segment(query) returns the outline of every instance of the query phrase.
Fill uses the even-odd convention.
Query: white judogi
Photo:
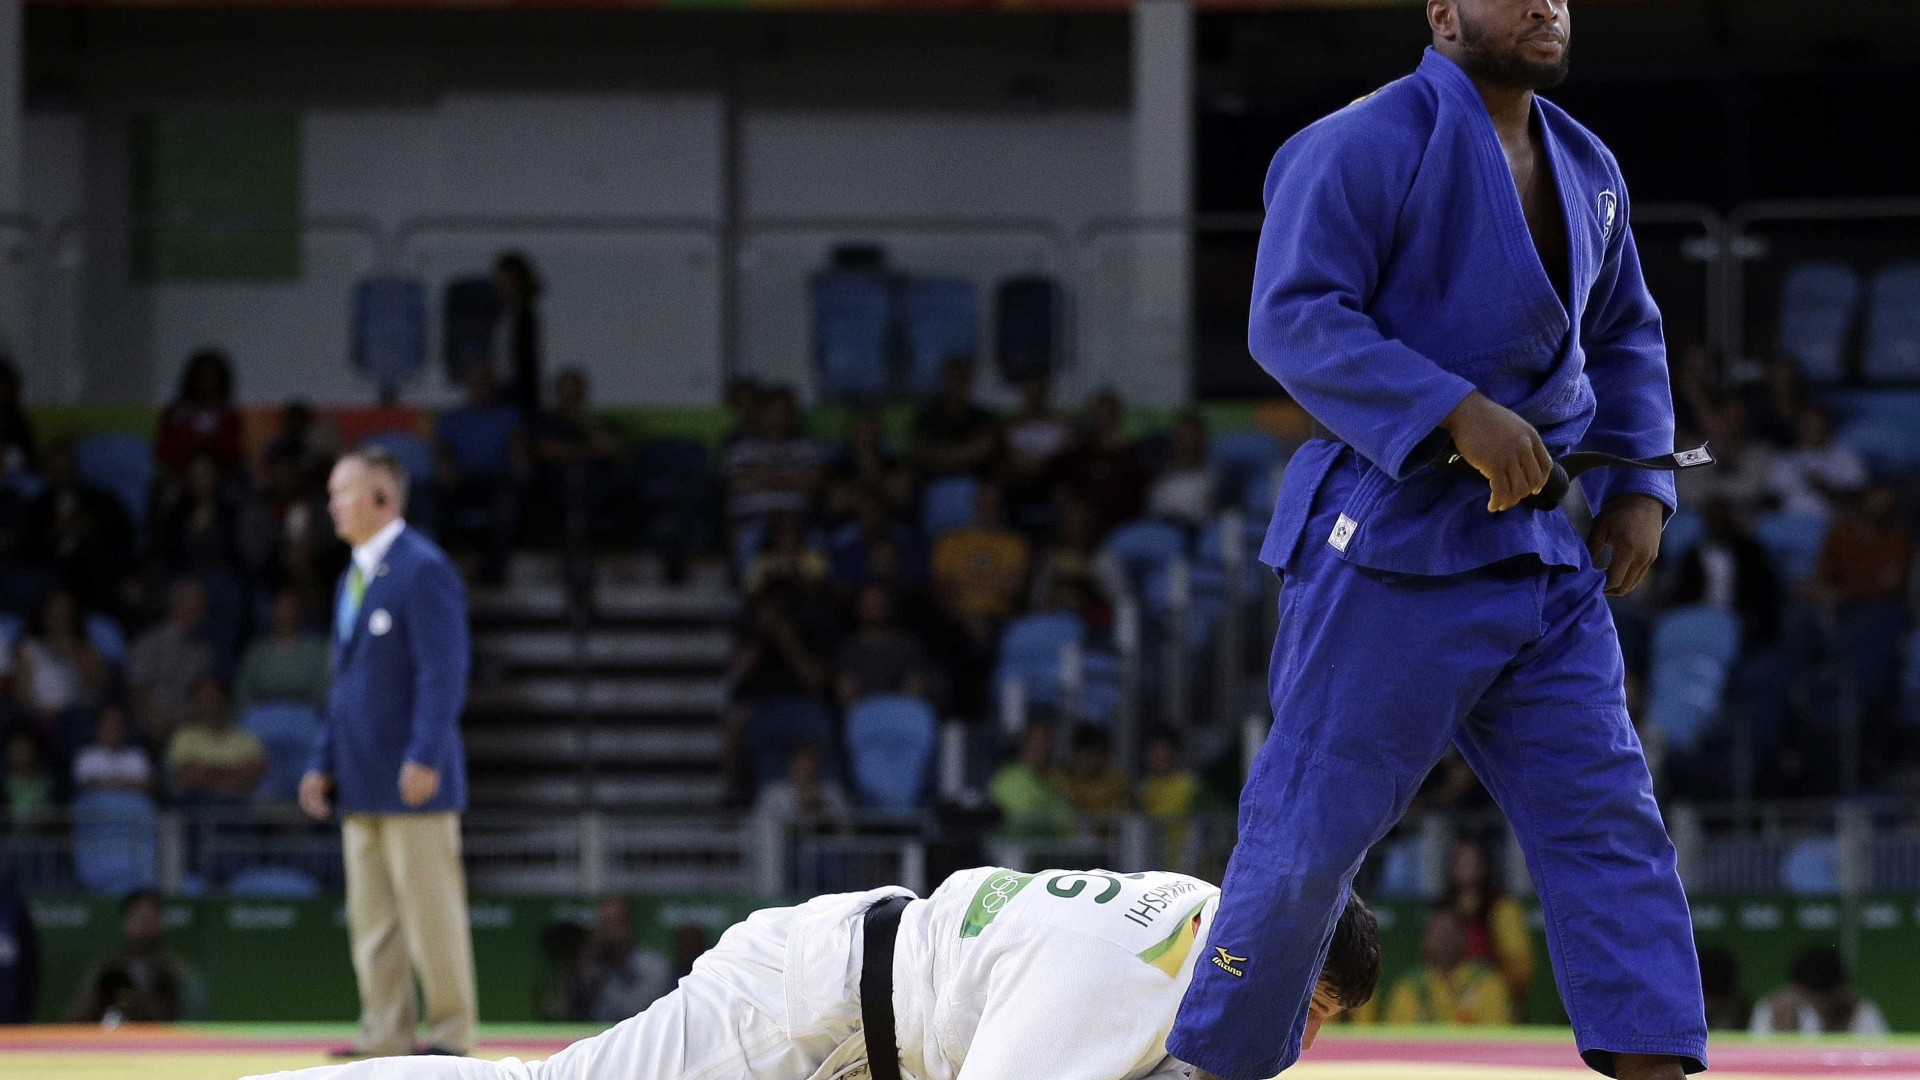
[[[1124,875],[1103,871],[1019,872],[983,867],[955,874],[926,900],[910,903],[902,913],[894,958],[894,1004],[902,1073],[911,1080],[1184,1080],[1192,1070],[1167,1055],[1164,1045],[1217,905],[1218,887],[1183,875],[1158,872]],[[762,910],[725,932],[672,993],[603,1034],[578,1042],[543,1062],[418,1057],[372,1060],[274,1075],[273,1080],[847,1080],[867,1075],[859,998],[864,913],[874,902],[907,890],[889,888],[819,897],[798,907]]]

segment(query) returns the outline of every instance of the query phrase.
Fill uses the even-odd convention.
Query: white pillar
[[[1132,10],[1132,212],[1141,219],[1186,218],[1192,210],[1194,98],[1193,13],[1188,0],[1138,0]],[[1113,383],[1131,403],[1178,403],[1188,397],[1191,342],[1191,237],[1187,229],[1161,226],[1141,230],[1132,246],[1131,303],[1125,315],[1130,324],[1123,355],[1106,360]]]

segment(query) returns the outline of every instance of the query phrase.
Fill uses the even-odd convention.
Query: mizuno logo
[[[1211,961],[1215,966],[1236,977],[1244,977],[1244,970],[1234,965],[1246,962],[1250,957],[1233,955],[1226,948],[1215,946],[1216,955]]]

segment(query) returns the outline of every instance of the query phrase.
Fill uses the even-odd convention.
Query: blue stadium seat
[[[1783,581],[1792,584],[1804,580],[1813,570],[1828,529],[1828,520],[1823,514],[1775,512],[1761,516],[1755,523],[1755,536],[1767,551]]]
[[[823,396],[841,398],[876,396],[887,391],[889,379],[888,357],[892,335],[893,302],[892,287],[883,273],[855,270],[833,270],[815,275],[812,284],[816,368]]]
[[[1062,653],[1069,644],[1082,646],[1079,717],[1096,722],[1110,722],[1118,713],[1120,669],[1119,660],[1111,653],[1086,648],[1089,630],[1082,617],[1071,611],[1052,611],[1023,616],[1010,621],[1002,634],[994,680],[996,687],[1012,681],[1022,685],[1024,698],[1031,703],[1057,707],[1065,702],[1066,684],[1062,669]]]
[[[821,776],[837,780],[839,774],[838,757],[835,751],[832,717],[824,705],[814,699],[802,697],[779,697],[756,702],[751,708],[747,728],[748,753],[754,767],[755,783],[762,786],[786,778],[788,759],[793,749],[803,744],[816,746],[821,752]]]
[[[1204,649],[1223,612],[1225,604],[1224,571],[1216,565],[1197,564],[1189,567],[1186,634],[1188,651],[1198,652]],[[1171,572],[1163,565],[1147,573],[1142,590],[1143,608],[1155,621],[1162,621],[1169,617],[1171,606]]]
[[[1260,574],[1266,569],[1258,558],[1268,525],[1264,516],[1257,520],[1248,516],[1242,518],[1242,545],[1245,563],[1243,570],[1246,576],[1244,580],[1250,589],[1256,589]],[[1199,534],[1195,550],[1196,561],[1203,565],[1217,567],[1224,571],[1224,519],[1217,519]]]
[[[1236,504],[1245,499],[1248,486],[1265,482],[1284,457],[1280,441],[1269,433],[1252,428],[1220,433],[1212,438],[1208,459],[1219,477],[1222,502]],[[1270,514],[1273,506],[1270,500],[1262,513]]]
[[[8,612],[0,611],[0,654],[10,658],[13,648],[24,628],[24,619],[19,615]]]
[[[1781,886],[1789,893],[1795,895],[1831,895],[1839,892],[1838,871],[1838,851],[1836,842],[1832,837],[1806,837],[1795,841],[1788,849],[1780,865]]]
[[[1861,292],[1860,274],[1852,267],[1838,262],[1814,261],[1794,265],[1783,277],[1775,342],[1780,350],[1795,359],[1804,375],[1816,382],[1838,381],[1846,376],[1845,348],[1858,310]]]
[[[930,539],[936,539],[946,532],[971,525],[974,521],[974,506],[979,482],[970,476],[946,476],[927,483],[922,496],[922,533]]]
[[[1697,745],[1718,710],[1730,669],[1739,652],[1740,629],[1737,617],[1729,610],[1703,605],[1690,605],[1670,609],[1659,616],[1654,625],[1648,703],[1648,721],[1666,733],[1671,744],[1686,751]]]
[[[1121,525],[1109,533],[1103,544],[1103,549],[1112,554],[1137,582],[1156,569],[1187,553],[1187,536],[1184,530],[1167,522],[1151,520],[1140,520]]]
[[[1658,559],[1670,564],[1676,563],[1698,545],[1704,533],[1704,520],[1699,512],[1684,507],[1675,511],[1669,518],[1662,534]]]
[[[434,461],[431,449],[425,440],[412,432],[388,431],[374,433],[362,440],[361,446],[382,448],[393,454],[407,472],[409,483],[416,490],[423,489],[432,482],[434,474]]]
[[[1862,358],[1862,374],[1869,381],[1920,381],[1920,261],[1909,261],[1886,266],[1877,272],[1871,281]]]
[[[263,744],[268,770],[256,788],[255,798],[264,801],[290,801],[297,797],[298,783],[305,770],[319,733],[320,722],[316,711],[308,705],[288,702],[272,702],[253,706],[241,718],[241,727],[253,733]]]
[[[74,457],[77,474],[83,482],[104,489],[120,500],[137,529],[146,521],[148,500],[155,470],[151,445],[147,439],[122,432],[100,432],[80,438],[74,445]]]
[[[322,890],[320,882],[311,875],[297,868],[276,866],[258,866],[241,870],[228,880],[225,891],[233,897],[280,899],[311,899],[319,896]]]
[[[464,381],[466,366],[472,362],[490,362],[503,301],[489,275],[472,275],[448,280],[443,291],[442,354],[447,381],[457,385]]]
[[[876,695],[856,702],[846,715],[847,751],[857,796],[861,806],[890,811],[907,811],[923,804],[936,741],[937,721],[933,708],[923,699],[906,695]]]
[[[938,388],[941,367],[948,358],[958,355],[971,359],[978,354],[979,301],[976,288],[969,280],[953,278],[913,278],[904,289],[904,314],[908,355],[907,390],[915,396],[929,394]]]
[[[153,888],[157,883],[157,813],[153,801],[145,795],[126,791],[94,790],[81,793],[74,801],[74,858],[77,877],[86,888],[100,894],[121,895],[138,888]]]
[[[351,353],[354,369],[383,388],[392,388],[415,380],[426,367],[426,290],[417,278],[389,274],[368,276],[357,283],[354,290]]]
[[[1240,507],[1250,520],[1257,520],[1264,529],[1272,517],[1276,506],[1278,493],[1285,469],[1285,464],[1273,466],[1263,474],[1250,476],[1242,492]]]
[[[123,629],[117,621],[104,613],[95,612],[86,615],[84,628],[87,638],[108,664],[117,668],[124,664],[128,643]]]

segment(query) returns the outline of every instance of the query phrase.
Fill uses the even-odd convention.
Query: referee
[[[396,457],[381,449],[360,449],[341,458],[329,479],[329,510],[338,536],[352,546],[351,562],[337,592],[332,683],[317,745],[299,789],[300,804],[316,820],[341,811],[351,949],[361,1003],[361,1019],[353,1043],[337,1056],[388,1056],[415,1052],[416,1008],[412,973],[418,973],[428,1028],[420,1053],[465,1055],[471,1048],[478,1014],[458,814],[466,805],[465,760],[458,725],[469,677],[469,638],[464,586],[453,564],[437,545],[405,524],[406,476]]]

